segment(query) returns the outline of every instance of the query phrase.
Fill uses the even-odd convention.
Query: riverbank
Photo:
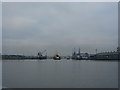
[[[38,59],[38,58],[0,58],[0,60],[41,60],[41,59]],[[95,60],[95,61],[100,61],[101,60],[101,61],[120,61],[120,59],[81,59],[81,60],[86,60],[87,61],[87,60],[92,60],[92,61]],[[52,59],[52,58],[48,58],[48,59]],[[46,59],[42,59],[42,60],[46,60]],[[71,59],[71,60],[75,60],[75,59]],[[67,60],[67,59],[66,59]],[[69,59],[70,60],[70,59]],[[79,61],[79,60],[78,61]]]

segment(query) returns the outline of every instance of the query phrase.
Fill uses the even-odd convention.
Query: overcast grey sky
[[[0,14],[1,12],[0,17],[0,53],[2,53],[2,3],[0,1]]]
[[[72,3],[51,3],[53,2],[47,3],[40,2],[32,3],[25,3],[27,2],[19,3],[5,3],[4,1],[3,6],[3,13],[2,11],[3,17],[2,15],[3,23],[3,53],[10,54],[18,54],[33,55],[37,54],[37,51],[46,49],[49,56],[50,55],[54,55],[57,49],[58,51],[61,55],[71,55],[74,47],[77,49],[80,47],[82,52],[95,53],[95,49],[98,48],[98,52],[107,51],[111,51],[116,50],[116,49],[118,45],[118,10],[117,2],[101,3],[96,3],[92,2],[82,3],[83,2],[76,3],[70,2]]]

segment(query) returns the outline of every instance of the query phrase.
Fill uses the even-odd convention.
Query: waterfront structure
[[[119,48],[118,46],[117,51],[120,55],[120,47]]]
[[[120,54],[118,48],[117,51],[110,52],[106,52],[98,53],[94,55],[92,55],[91,54],[90,59],[99,60],[120,60]]]
[[[27,58],[23,55],[2,55],[2,59],[24,59]]]
[[[75,59],[76,55],[76,52],[74,47],[74,50],[72,54],[72,59]]]
[[[2,59],[2,55],[0,53],[0,61]]]
[[[82,59],[80,51],[80,47],[78,53],[77,54],[74,47],[74,51],[72,55],[72,59],[77,60],[81,60]]]

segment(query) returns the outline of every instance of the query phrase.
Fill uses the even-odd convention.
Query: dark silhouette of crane
[[[38,54],[38,58],[41,59],[47,59],[47,55],[45,56],[43,56],[43,54],[46,50],[42,51],[43,52],[39,51]]]

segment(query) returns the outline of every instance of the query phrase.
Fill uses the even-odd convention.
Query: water
[[[81,60],[83,61],[71,60],[66,60],[56,61],[51,59],[51,60],[28,60],[7,60],[2,62],[3,68],[3,87],[14,88],[117,88],[118,86],[118,62],[116,61],[93,61],[87,60],[89,61]]]

